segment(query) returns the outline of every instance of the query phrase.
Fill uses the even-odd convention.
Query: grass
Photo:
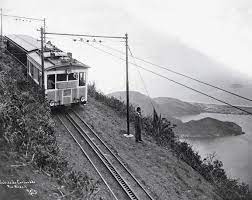
[[[42,94],[39,88],[34,85],[31,81],[28,81],[24,74],[25,69],[11,57],[3,53],[0,64],[0,97],[2,101],[0,103],[0,135],[1,151],[11,152],[15,152],[17,158],[22,162],[24,166],[31,166],[43,172],[49,176],[57,180],[58,184],[62,185],[62,191],[59,195],[60,199],[69,199],[70,197],[76,199],[91,199],[95,194],[98,186],[87,174],[73,171],[68,165],[68,163],[64,157],[59,154],[60,150],[57,143],[55,133],[55,125],[52,119],[50,109],[48,103],[42,98]]]
[[[157,144],[165,148],[172,150],[177,157],[185,162],[189,165],[200,174],[209,182],[214,186],[217,193],[225,200],[250,200],[252,197],[247,184],[240,182],[236,179],[229,178],[223,168],[223,163],[219,160],[216,159],[214,154],[209,155],[205,158],[201,158],[199,154],[192,149],[192,146],[185,142],[181,142],[175,134],[174,135],[173,129],[177,125],[172,124],[166,119],[159,115],[154,111],[152,117],[143,118],[143,124],[144,132],[150,136],[155,140]],[[116,111],[119,115],[124,116],[126,115],[126,105],[121,101],[113,97],[109,97],[100,92],[98,92],[96,88],[94,83],[89,85],[89,89],[88,94],[92,97],[108,106]],[[133,106],[131,104],[130,109],[130,118],[131,122],[133,122],[135,114]]]

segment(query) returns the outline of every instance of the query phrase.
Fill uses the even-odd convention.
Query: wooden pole
[[[2,50],[3,42],[3,22],[2,24],[3,20],[3,10],[1,7],[1,48]]]
[[[43,29],[44,34],[46,31],[46,19],[44,17],[43,22],[43,27],[44,31]],[[44,35],[44,43],[46,43],[46,34],[45,34]]]
[[[128,35],[126,32],[125,36],[126,48],[126,98],[127,114],[127,134],[130,135],[130,129],[129,114],[129,82],[128,78],[129,80],[128,75]]]
[[[44,78],[44,40],[43,42],[44,38],[44,32],[42,26],[40,30],[41,32],[41,60],[42,76],[42,86],[43,98],[45,97],[45,93]]]

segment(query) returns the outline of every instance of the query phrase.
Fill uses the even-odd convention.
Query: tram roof
[[[37,39],[27,35],[16,34],[13,34],[5,36],[7,40],[9,40],[17,45],[23,49],[27,52],[30,52],[41,48],[41,43]]]
[[[53,58],[49,57],[48,54],[50,52],[45,52],[44,55],[44,68],[46,71],[49,70],[57,68],[66,67],[70,66],[74,68],[90,68],[90,67],[75,59],[71,59],[63,52],[59,52],[59,56],[57,56],[57,52],[55,53],[55,57]],[[40,66],[41,66],[41,57],[38,51],[35,51],[28,54],[27,54],[29,59],[30,58],[34,61]]]

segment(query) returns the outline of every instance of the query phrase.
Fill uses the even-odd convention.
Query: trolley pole
[[[125,36],[126,48],[126,98],[127,114],[127,134],[130,135],[130,129],[129,114],[129,87],[128,72],[128,35],[126,32]]]
[[[42,74],[42,85],[43,99],[44,97],[45,93],[44,95],[45,90],[44,81],[44,41],[43,43],[44,37],[44,32],[42,26],[40,30],[41,34],[41,60]]]

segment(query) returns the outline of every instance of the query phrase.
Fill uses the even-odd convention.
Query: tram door
[[[63,92],[63,102],[64,106],[66,104],[71,104],[72,100],[72,90],[70,89],[65,89]]]

